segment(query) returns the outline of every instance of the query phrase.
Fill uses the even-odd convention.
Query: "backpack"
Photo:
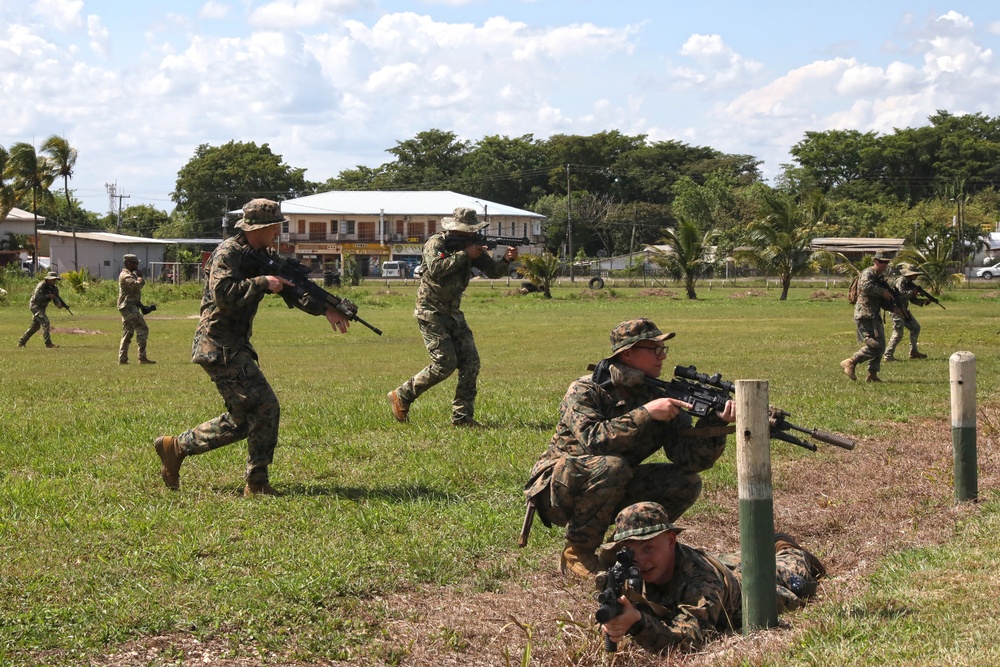
[[[851,305],[855,305],[858,300],[858,292],[859,274],[855,274],[848,291],[848,301]]]

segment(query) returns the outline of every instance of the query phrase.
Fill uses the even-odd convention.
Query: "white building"
[[[430,236],[439,231],[441,218],[452,215],[455,208],[464,207],[475,209],[480,220],[490,223],[482,232],[492,236],[527,237],[530,243],[518,248],[523,252],[540,253],[544,243],[542,229],[543,215],[449,191],[331,191],[281,202],[282,213],[291,221],[282,228],[281,254],[292,254],[305,264],[316,268],[326,263],[340,263],[345,255],[354,255],[363,275],[374,275],[383,261],[398,260],[416,266],[420,261],[423,244]],[[497,257],[505,251],[504,246],[495,250]]]
[[[105,232],[76,232],[76,241],[79,266],[74,268],[74,241],[72,232],[45,230],[39,230],[39,235],[47,240],[52,270],[60,273],[87,268],[91,274],[102,279],[117,279],[122,267],[122,258],[124,254],[135,254],[139,259],[140,269],[147,273],[150,262],[163,262],[167,246],[175,244],[176,240],[145,238]]]

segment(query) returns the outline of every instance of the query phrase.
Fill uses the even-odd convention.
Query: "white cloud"
[[[359,8],[372,6],[374,0],[276,0],[254,10],[251,14],[249,21],[252,26],[280,30],[323,25]]]
[[[61,32],[65,32],[82,27],[81,12],[84,5],[83,0],[37,0],[32,9],[33,13],[39,16],[46,24],[54,27]]]
[[[100,17],[96,15],[88,15],[87,20],[87,32],[90,39],[90,46],[93,51],[99,55],[106,57],[110,54],[110,35],[108,29],[104,26]]]
[[[208,0],[201,8],[198,14],[200,18],[218,20],[226,19],[231,8],[228,4],[214,0]]]
[[[674,80],[674,87],[678,89],[693,88],[705,88],[714,89],[727,87],[734,83],[745,83],[753,78],[762,68],[762,64],[756,61],[745,59],[726,45],[721,36],[716,34],[709,35],[695,34],[689,37],[680,50],[681,55],[695,62],[696,67],[674,65],[668,66],[668,72]]]

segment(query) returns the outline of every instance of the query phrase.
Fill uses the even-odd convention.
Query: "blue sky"
[[[848,129],[889,133],[895,127],[920,126],[937,110],[1000,116],[1000,6],[995,1],[937,2],[677,2],[673,0],[432,0],[148,0],[132,3],[108,0],[0,0],[0,146],[62,134],[80,151],[73,187],[87,209],[103,212],[109,207],[104,183],[115,182],[129,204],[151,204],[168,211],[177,173],[199,144],[220,145],[232,140],[266,143],[291,166],[305,168],[308,180],[322,181],[358,164],[374,167],[391,159],[385,150],[425,129],[440,128],[472,141],[491,135],[593,134],[607,129],[755,155],[770,179],[789,161],[788,149],[809,131]]]

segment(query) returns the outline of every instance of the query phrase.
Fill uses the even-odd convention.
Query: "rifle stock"
[[[308,278],[309,270],[298,261],[290,258],[280,258],[276,259],[262,252],[255,250],[250,250],[247,255],[261,267],[267,269],[273,275],[284,278],[291,283],[282,290],[291,294],[297,300],[307,294],[325,304],[327,308],[334,308],[349,320],[356,321],[381,336],[383,332],[361,318],[357,314],[357,306],[348,300],[337,296],[327,291]]]

